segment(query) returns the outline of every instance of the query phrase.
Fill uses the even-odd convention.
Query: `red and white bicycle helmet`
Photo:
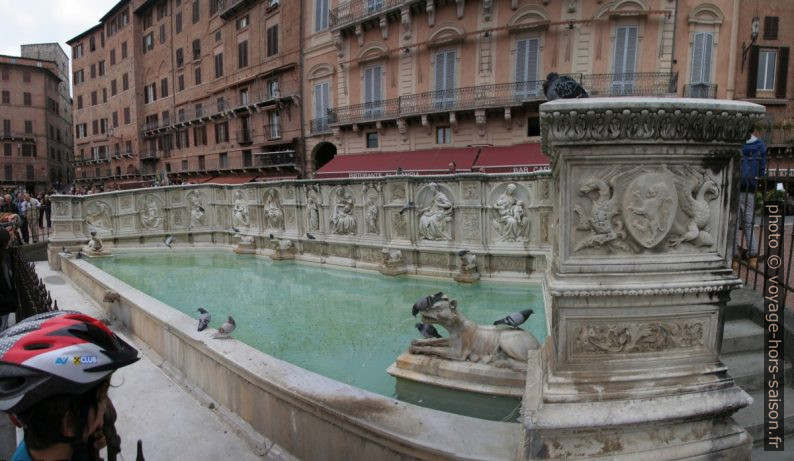
[[[122,340],[97,319],[74,311],[52,311],[30,317],[0,333],[0,411],[18,413],[46,398],[54,395],[83,393],[117,369],[139,360],[138,351]]]

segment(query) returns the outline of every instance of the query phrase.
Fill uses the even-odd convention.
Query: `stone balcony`
[[[382,27],[386,25],[387,18],[400,18],[403,16],[402,9],[405,8],[408,19],[410,22],[410,8],[416,4],[425,3],[424,1],[410,0],[351,0],[340,4],[336,7],[331,9],[329,13],[329,17],[331,29],[335,31],[339,31],[350,28],[360,28],[361,24],[375,20],[380,22],[383,17]]]

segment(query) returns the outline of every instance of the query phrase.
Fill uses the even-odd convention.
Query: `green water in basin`
[[[384,371],[419,335],[415,327],[416,319],[410,315],[412,304],[421,297],[440,291],[457,300],[462,313],[477,323],[489,324],[511,312],[531,308],[535,312],[524,326],[542,342],[546,336],[544,309],[540,286],[535,284],[482,282],[470,285],[439,279],[411,277],[389,277],[374,273],[341,269],[223,252],[167,253],[116,254],[112,257],[93,259],[88,261],[117,278],[192,317],[197,317],[196,307],[204,307],[212,313],[211,328],[218,328],[230,314],[238,323],[233,337],[270,355],[321,375],[386,396],[449,412],[495,420],[515,420],[520,400],[437,388],[396,379]],[[444,337],[448,333],[437,326]]]

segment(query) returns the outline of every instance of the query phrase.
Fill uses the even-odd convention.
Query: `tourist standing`
[[[8,326],[8,319],[11,313],[16,311],[19,306],[19,300],[13,279],[13,274],[9,251],[8,249],[11,241],[11,235],[4,227],[0,227],[0,331],[5,330]]]
[[[740,188],[736,235],[734,242],[734,255],[740,242],[738,228],[742,228],[748,261],[748,265],[753,268],[757,267],[757,258],[759,253],[758,240],[758,232],[754,232],[755,200],[755,194],[757,190],[757,178],[766,176],[767,149],[765,143],[760,139],[756,137],[756,130],[754,127],[749,138],[745,143],[742,149],[739,184]]]

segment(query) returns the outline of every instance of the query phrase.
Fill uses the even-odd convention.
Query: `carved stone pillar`
[[[741,284],[729,268],[735,220],[735,175],[740,149],[751,125],[763,115],[764,107],[745,102],[649,98],[593,98],[577,100],[558,100],[540,105],[543,149],[551,159],[556,191],[552,257],[546,274],[551,330],[536,368],[531,367],[524,399],[525,457],[529,459],[589,459],[594,458],[671,459],[692,458],[749,459],[752,439],[730,418],[732,413],[750,403],[750,397],[736,385],[719,359],[722,334],[722,312],[731,290]]]

